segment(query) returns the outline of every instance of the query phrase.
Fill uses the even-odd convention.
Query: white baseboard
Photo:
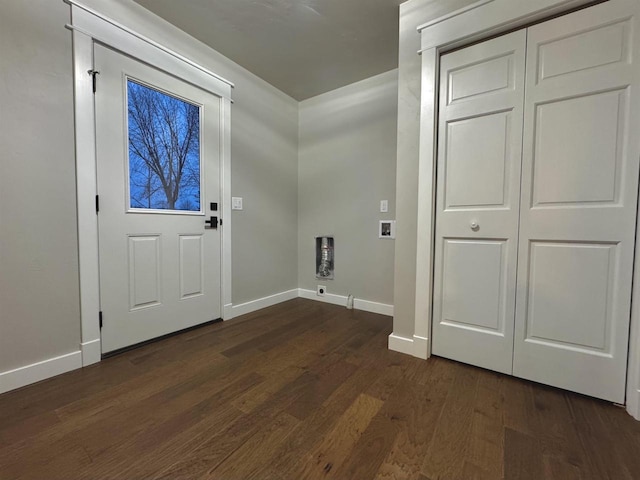
[[[293,299],[298,297],[298,289],[294,289],[287,291],[237,305],[233,305],[231,311],[231,317],[227,318],[225,315],[225,320],[249,313],[258,310],[275,305],[279,303]]]
[[[303,298],[346,307],[348,298],[347,296],[325,293],[325,296],[318,296],[316,292],[312,290],[303,289],[299,289],[299,297]],[[388,316],[393,316],[394,309],[393,305],[384,304],[355,298],[354,301],[354,309],[380,314]]]
[[[640,421],[640,390],[636,390],[628,394],[627,398],[627,402],[626,408],[628,413],[636,420]]]
[[[427,338],[414,335],[413,337],[414,345],[413,356],[423,359],[428,359],[430,355],[429,348],[429,343]]]
[[[82,366],[87,366],[99,362],[101,359],[101,340],[102,339],[98,338],[87,342],[84,342],[80,344],[82,356]]]
[[[379,314],[389,316],[394,316],[394,306],[366,300],[359,299],[355,298],[354,301],[354,308],[360,310]]]
[[[420,336],[414,336],[411,338],[398,335],[392,333],[389,337],[388,344],[388,348],[393,351],[409,355],[426,360],[429,356],[428,345],[428,339]]]
[[[0,373],[0,394],[70,371],[82,367],[82,352],[79,350],[74,352],[42,361],[29,365],[5,372]]]
[[[393,351],[413,356],[414,352],[414,339],[397,335],[391,333],[388,338],[388,348]]]
[[[347,297],[345,296],[338,295],[326,293],[324,296],[318,296],[316,291],[304,289],[298,289],[298,295],[299,297],[307,299],[346,307],[347,303]]]
[[[233,304],[225,304],[223,308],[222,318],[224,321],[231,320],[233,317]]]

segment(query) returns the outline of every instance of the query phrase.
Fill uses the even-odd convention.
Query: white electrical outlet
[[[243,198],[241,197],[232,197],[232,210],[243,210]]]
[[[388,211],[388,200],[381,200],[380,203],[380,212],[383,213],[387,213]]]
[[[321,285],[318,285],[317,288],[317,296],[324,296],[326,292],[326,287]]]

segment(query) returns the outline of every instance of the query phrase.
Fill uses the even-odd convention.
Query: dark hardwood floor
[[[391,318],[298,299],[221,324],[210,325],[123,354],[94,365],[0,396],[0,479],[127,479],[172,479],[275,480],[327,478],[350,480],[387,479],[533,479],[613,479],[640,479],[640,426],[621,407],[438,358],[426,362],[386,350]]]

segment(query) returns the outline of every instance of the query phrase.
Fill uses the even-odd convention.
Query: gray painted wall
[[[2,150],[0,157],[0,372],[79,350],[80,336],[73,119],[73,95],[71,77],[71,34],[63,27],[69,20],[69,8],[60,1],[32,0],[28,2],[4,1],[0,4],[0,143]]]
[[[304,101],[300,105],[299,148],[299,207],[298,212],[299,234],[298,280],[300,288],[315,290],[318,284],[326,285],[328,293],[342,295],[353,294],[356,298],[388,304],[393,304],[393,262],[394,240],[378,239],[378,220],[395,218],[396,123],[397,107],[397,69],[388,72]],[[335,234],[335,280],[319,280],[315,278],[315,249],[314,236]],[[389,213],[380,213],[379,204],[382,199],[389,199]]]
[[[2,1],[0,6],[0,143],[2,147],[0,178],[0,373],[77,350],[80,340],[78,263],[73,126],[72,65],[71,33],[63,27],[69,20],[69,7],[60,0]],[[87,4],[178,51],[234,82],[232,118],[232,195],[244,196],[245,210],[233,213],[233,303],[237,304],[297,287],[297,178],[298,106],[297,102],[239,66],[128,0],[87,0]]]
[[[400,6],[400,32],[398,96],[398,132],[396,194],[397,226],[397,236],[395,252],[394,313],[394,334],[411,338],[414,333],[416,286],[417,209],[418,205],[418,159],[420,104],[421,57],[416,53],[420,48],[420,36],[416,30],[419,25],[473,3],[476,0],[410,0]]]

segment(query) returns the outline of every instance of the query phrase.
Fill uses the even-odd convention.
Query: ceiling
[[[173,0],[134,0],[139,4],[205,43],[297,100],[302,100],[395,68],[398,60],[398,5],[405,0],[193,0],[177,2]]]

